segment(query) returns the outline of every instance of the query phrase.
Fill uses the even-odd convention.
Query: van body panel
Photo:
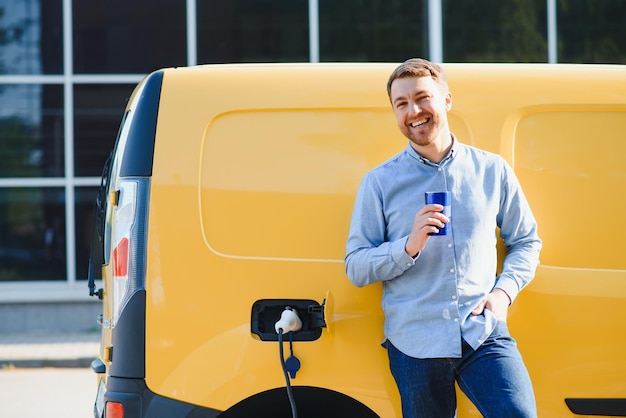
[[[293,341],[293,353],[302,363],[291,383],[304,399],[331,393],[345,395],[349,406],[361,405],[382,418],[401,417],[399,398],[381,342],[383,321],[378,284],[357,289],[346,279],[343,259],[354,197],[363,174],[408,146],[398,129],[384,89],[393,64],[259,64],[251,65],[215,65],[159,70],[159,96],[144,94],[157,116],[149,168],[128,172],[134,175],[150,173],[150,195],[145,262],[145,311],[132,313],[145,323],[145,346],[144,357],[125,361],[145,361],[144,377],[136,368],[133,377],[143,378],[151,395],[235,417],[238,410],[253,410],[271,399],[285,384],[276,342],[262,340],[251,331],[252,308],[260,300],[315,300],[326,310],[321,336],[313,341]],[[461,142],[500,154],[513,166],[538,221],[544,245],[536,277],[510,308],[509,325],[532,376],[540,416],[572,417],[565,399],[626,399],[626,363],[622,357],[626,341],[626,264],[618,237],[626,235],[626,221],[618,214],[626,213],[626,167],[621,160],[626,148],[621,136],[626,127],[626,67],[620,66],[475,64],[444,64],[453,99],[449,125]],[[123,337],[103,330],[103,358],[106,346],[113,346],[113,361],[104,361],[113,372]],[[111,268],[104,265],[104,319],[110,318]],[[476,416],[477,410],[459,393],[458,417]],[[126,150],[131,155],[141,154],[142,149]]]

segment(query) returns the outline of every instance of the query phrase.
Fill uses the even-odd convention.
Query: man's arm
[[[504,192],[498,217],[498,224],[500,228],[500,234],[508,251],[504,259],[502,271],[496,282],[496,288],[503,289],[513,302],[517,295],[534,277],[539,260],[539,256],[542,245],[541,240],[538,235],[538,229],[536,221],[527,200],[515,175],[509,166],[505,164],[506,168],[502,188]]]
[[[386,225],[382,202],[382,191],[375,185],[370,176],[366,175],[360,185],[356,198],[346,248],[345,266],[347,275],[353,284],[360,287],[376,282],[393,279],[405,271],[414,264],[413,258],[406,253],[405,248],[407,241],[407,236],[401,238],[394,241],[385,241],[386,233]]]

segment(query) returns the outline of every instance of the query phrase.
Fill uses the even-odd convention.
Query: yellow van
[[[344,266],[345,244],[356,190],[364,173],[404,148],[407,142],[397,129],[384,86],[395,64],[257,64],[253,65],[213,65],[159,70],[144,78],[130,98],[112,157],[105,168],[97,206],[90,289],[102,299],[102,343],[100,357],[91,364],[98,377],[94,416],[112,418],[377,417],[401,418],[399,399],[382,342],[381,287],[356,288],[346,279]],[[544,248],[536,277],[511,307],[509,326],[526,361],[535,389],[540,417],[605,416],[626,415],[626,258],[622,241],[626,235],[626,66],[463,64],[445,64],[454,102],[449,122],[459,141],[501,154],[514,167],[538,221]],[[459,393],[458,418],[479,415]],[[102,275],[104,288],[96,290],[94,279]]]

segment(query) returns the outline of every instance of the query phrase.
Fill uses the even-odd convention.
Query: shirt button
[[[449,271],[451,272],[449,273],[454,273],[455,271],[454,267],[453,269],[452,267]]]
[[[456,300],[456,295],[452,295],[452,299],[455,300]]]
[[[458,318],[454,318],[454,322],[458,322],[460,320]]]
[[[450,242],[448,245],[448,248],[451,248],[452,246],[452,245]]]
[[[406,266],[409,267],[413,264],[410,263],[407,263]]]
[[[442,168],[440,167],[439,166],[438,171],[442,171]]]

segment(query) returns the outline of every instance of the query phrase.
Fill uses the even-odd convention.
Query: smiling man
[[[403,416],[407,418],[428,417],[441,418],[454,417],[456,409],[455,381],[485,417],[537,417],[532,383],[515,342],[506,325],[508,307],[534,276],[541,247],[535,219],[513,171],[500,156],[462,144],[450,131],[447,115],[452,106],[452,99],[442,67],[425,60],[416,58],[408,60],[395,69],[388,80],[387,91],[399,129],[410,140],[403,151],[366,174],[357,193],[346,251],[346,273],[356,287],[382,282],[385,319],[384,332],[391,370],[401,395]],[[451,216],[444,216],[441,204],[425,204],[424,194],[433,191],[448,191],[451,199]],[[501,274],[497,275],[496,232],[498,228],[507,250]],[[447,235],[433,235],[446,225]]]

